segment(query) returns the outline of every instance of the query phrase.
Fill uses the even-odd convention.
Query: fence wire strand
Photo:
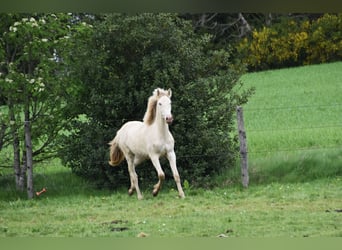
[[[324,108],[331,107],[342,107],[342,103],[334,103],[334,104],[316,105],[308,105],[290,106],[285,106],[271,107],[253,108],[246,108],[245,107],[244,112],[255,111],[259,111],[278,110],[289,110],[308,109],[316,109],[324,107]]]

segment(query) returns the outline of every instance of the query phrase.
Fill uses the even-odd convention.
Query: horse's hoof
[[[130,196],[134,193],[134,189],[130,189],[129,188],[128,193]]]
[[[159,192],[159,190],[153,190],[152,194],[155,198],[158,194]]]

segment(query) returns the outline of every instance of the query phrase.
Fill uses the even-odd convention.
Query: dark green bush
[[[186,180],[193,185],[203,185],[214,174],[234,165],[237,146],[231,132],[235,129],[233,119],[236,106],[246,102],[251,91],[242,92],[239,86],[240,67],[230,64],[228,50],[212,51],[208,49],[210,45],[210,36],[196,36],[190,23],[170,14],[141,14],[133,16],[117,15],[109,15],[96,25],[92,42],[84,49],[81,63],[73,69],[82,82],[82,86],[78,93],[77,100],[69,107],[84,115],[75,122],[73,131],[61,142],[64,146],[60,154],[64,163],[72,168],[74,172],[102,185],[106,183],[115,186],[128,185],[129,179],[125,162],[119,167],[108,166],[108,142],[115,136],[116,132],[127,120],[142,120],[146,109],[147,99],[157,87],[172,88],[173,113],[175,118],[174,124],[170,128],[175,138],[175,150],[177,157],[177,164],[182,180]],[[147,162],[137,168],[138,176],[143,180],[142,185],[156,181],[156,173],[151,163]],[[172,176],[165,160],[161,162],[168,178]]]

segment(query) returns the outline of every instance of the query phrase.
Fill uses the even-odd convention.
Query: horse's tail
[[[115,139],[117,138],[115,138],[109,143],[110,147],[110,159],[109,164],[112,166],[116,166],[120,164],[124,159],[124,155],[122,151],[117,143]]]

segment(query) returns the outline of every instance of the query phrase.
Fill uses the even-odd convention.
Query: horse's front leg
[[[157,196],[161,187],[162,184],[165,178],[165,175],[161,167],[159,160],[159,155],[151,155],[150,158],[157,172],[159,180],[157,184],[155,185],[154,186],[153,193],[152,191],[153,196]]]
[[[185,195],[181,185],[180,177],[176,166],[176,156],[174,150],[167,152],[167,157],[175,180],[179,194],[180,199],[181,198],[185,198]]]

